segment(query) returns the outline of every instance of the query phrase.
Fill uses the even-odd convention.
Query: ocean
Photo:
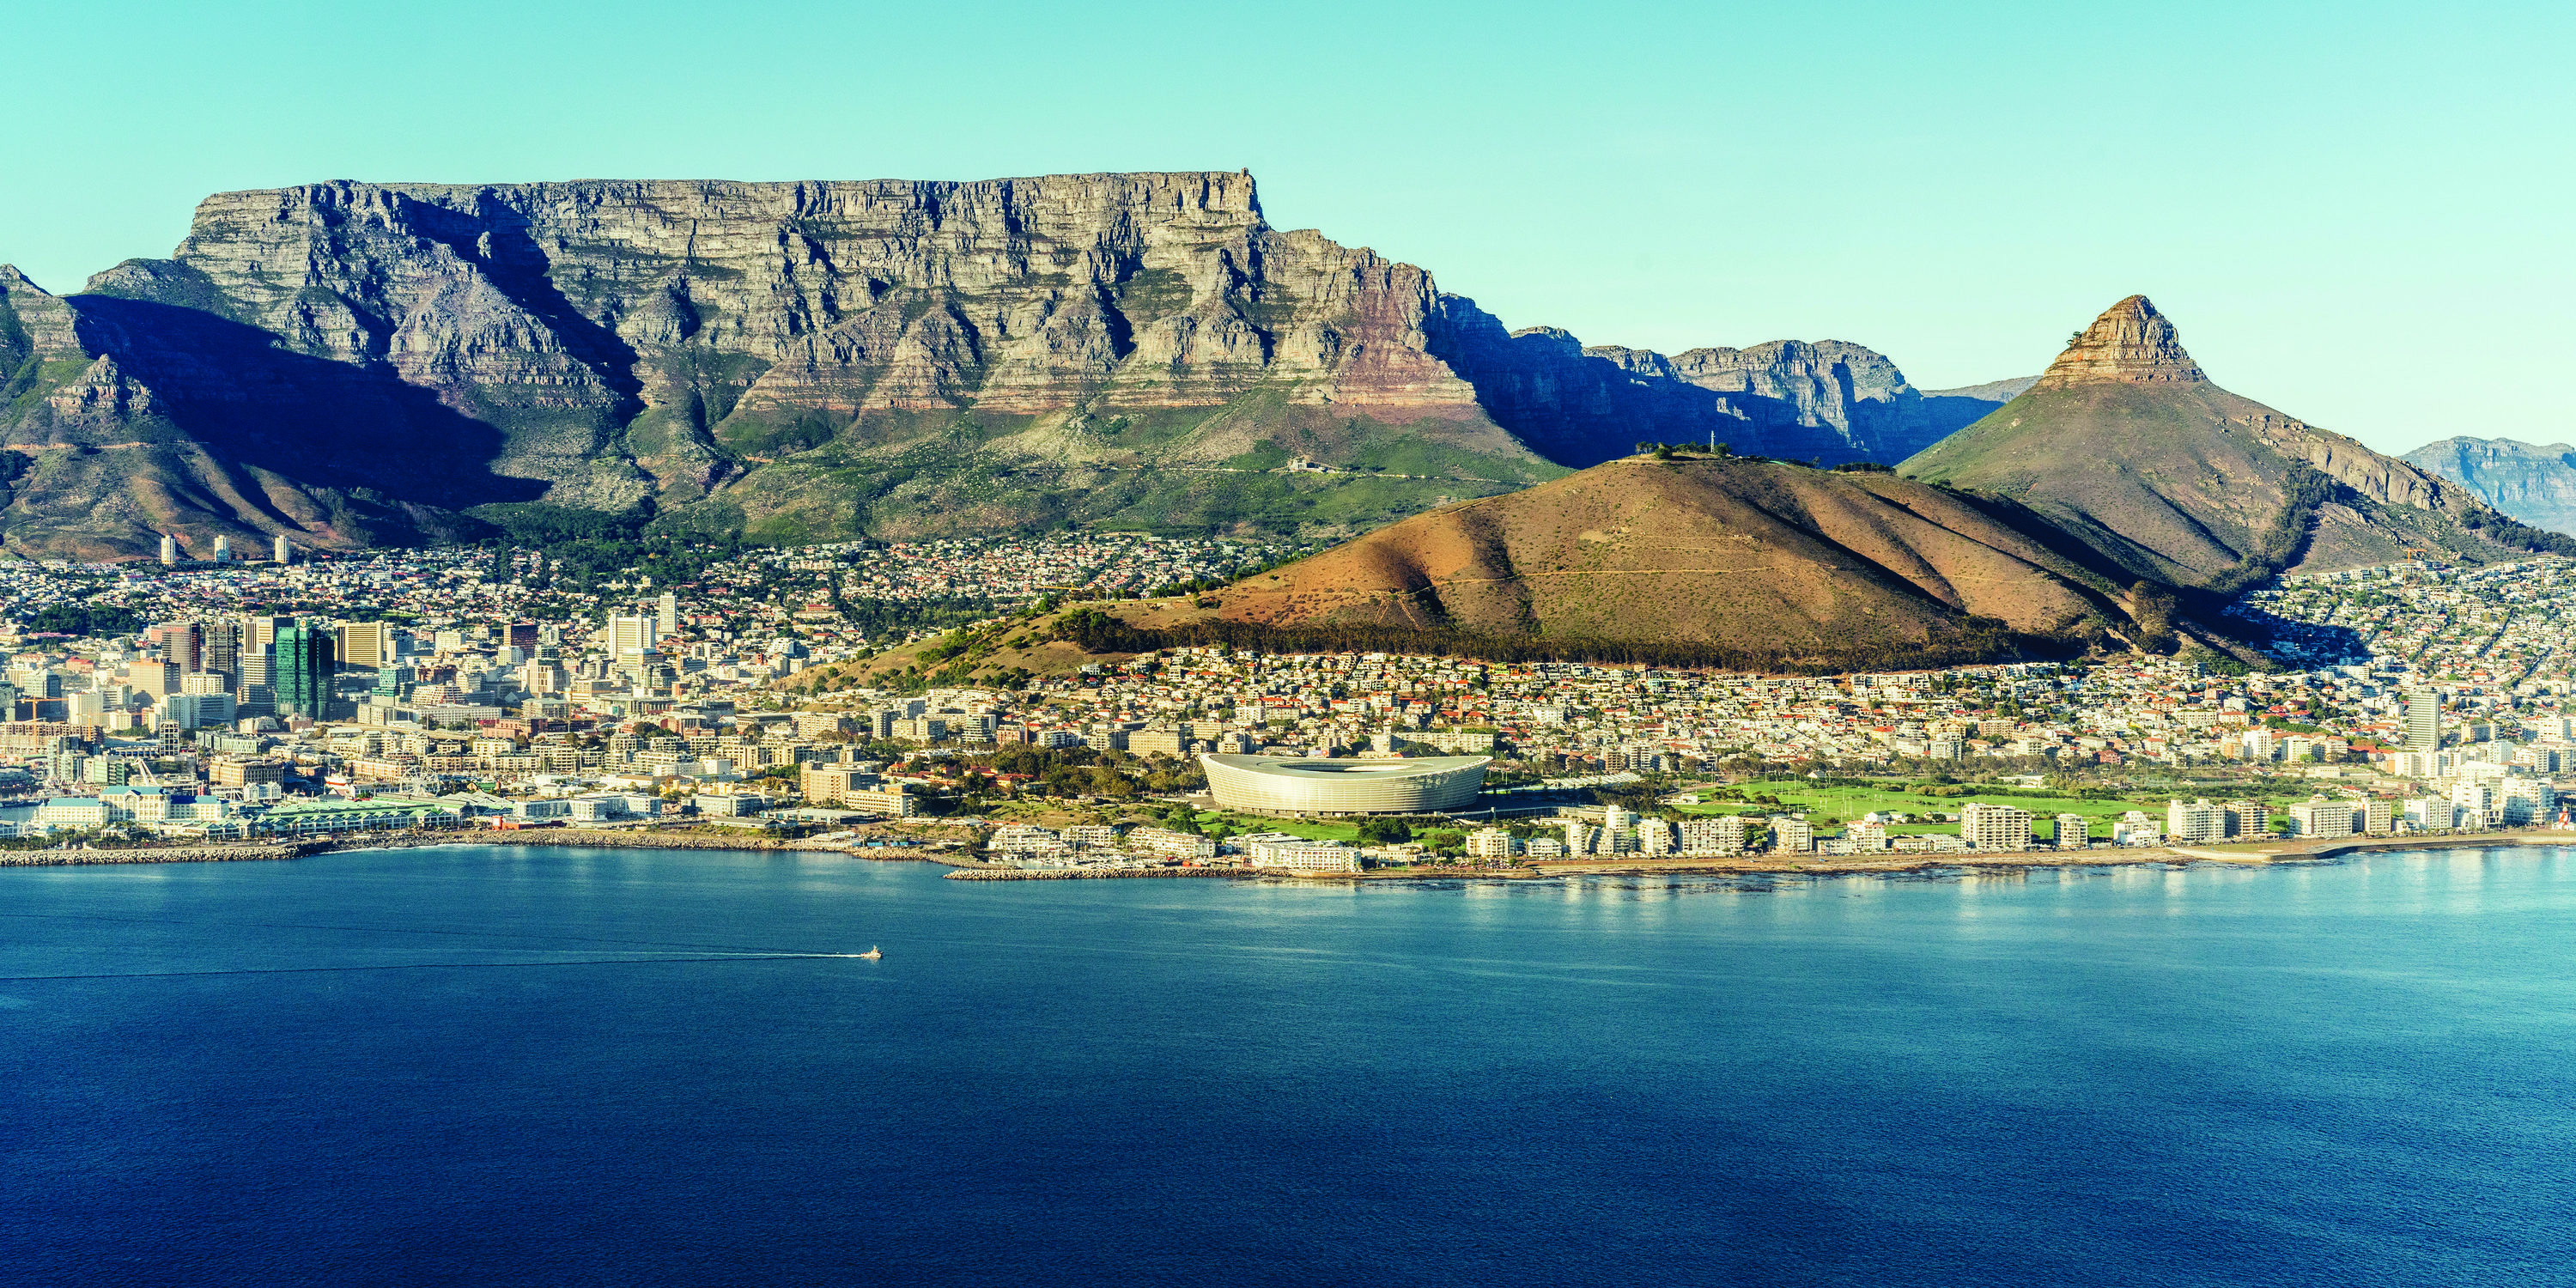
[[[458,847],[242,863],[0,870],[0,1284],[323,1284],[2518,1285],[2576,1281],[2576,850],[2431,851],[2301,866],[2096,869],[1901,879],[1646,879],[1351,885],[1159,880],[944,882],[932,865],[798,854]]]

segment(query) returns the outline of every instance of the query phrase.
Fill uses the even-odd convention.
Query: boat
[[[855,955],[861,959],[874,960],[881,959],[883,955],[880,949],[873,944],[867,952]]]

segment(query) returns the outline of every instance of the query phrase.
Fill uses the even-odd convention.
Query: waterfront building
[[[1360,854],[1355,848],[1336,842],[1320,842],[1291,838],[1286,840],[1257,842],[1249,847],[1253,866],[1300,871],[1345,872],[1355,873],[1361,870]]]
[[[2222,807],[2225,817],[2227,836],[2269,838],[2271,830],[2268,806],[2258,801],[2240,799],[2225,803]]]
[[[1983,851],[2022,851],[2031,848],[2033,814],[2017,807],[1971,802],[1962,807],[1960,813],[1962,842],[1972,848]]]
[[[2435,831],[2447,831],[2459,826],[2458,807],[2446,797],[2426,796],[2403,800],[2399,806],[2399,816],[2418,830]]]
[[[2386,836],[2394,830],[2395,812],[2395,802],[2385,798],[2372,798],[2364,803],[2364,818],[2363,829],[2366,834],[2374,836]]]
[[[1751,829],[1746,819],[1735,814],[1711,818],[1685,819],[1680,826],[1681,853],[1694,855],[1720,855],[1739,854],[1748,849]]]
[[[1187,859],[1209,859],[1215,857],[1217,850],[1215,841],[1204,835],[1154,827],[1131,828],[1125,839],[1129,849],[1160,856]]]
[[[1499,828],[1483,828],[1470,835],[1467,842],[1467,853],[1473,858],[1509,858],[1522,848],[1519,842],[1506,831]]]
[[[1788,853],[1811,853],[1815,847],[1814,828],[1804,818],[1786,817],[1774,817],[1769,820],[1773,851]]]
[[[2290,811],[2297,835],[2303,838],[2336,838],[2354,835],[2357,812],[2352,802],[2345,800],[2329,801],[2322,797],[2313,797],[2309,801],[2292,804]]]
[[[2085,848],[2089,843],[2090,821],[2085,815],[2062,812],[2055,815],[2055,844],[2059,849]]]
[[[1663,855],[1672,853],[1676,845],[1672,825],[1663,819],[1647,818],[1638,820],[1635,829],[1638,852],[1650,855]]]
[[[1594,853],[1600,842],[1601,831],[1580,818],[1568,817],[1561,820],[1565,833],[1564,848],[1567,855],[1586,855]]]
[[[2170,839],[2179,843],[2201,843],[2223,839],[2228,833],[2228,823],[2225,811],[2204,798],[2190,803],[2169,799],[2165,831]]]

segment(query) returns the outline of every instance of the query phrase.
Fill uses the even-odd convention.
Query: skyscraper
[[[238,680],[241,670],[241,657],[245,625],[237,620],[208,620],[198,624],[200,635],[200,670]]]
[[[215,541],[212,553],[212,560],[217,563],[225,563],[230,561],[231,555],[228,536],[219,535]]]
[[[191,621],[156,624],[146,632],[147,641],[161,649],[163,660],[175,664],[183,674],[203,670],[201,663],[201,633],[199,623]]]
[[[280,715],[301,715],[317,720],[326,718],[331,697],[335,657],[335,633],[324,624],[299,621],[278,631],[271,652],[272,687],[275,707]]]
[[[666,591],[659,596],[657,603],[656,622],[658,633],[663,636],[677,635],[677,602],[675,593]]]
[[[608,622],[612,660],[617,664],[626,664],[638,660],[640,654],[651,651],[657,641],[656,622],[652,617],[640,616],[611,617]]]
[[[272,543],[272,557],[274,562],[282,565],[292,563],[293,548],[286,535],[281,533],[275,536]]]
[[[337,643],[337,662],[343,666],[376,669],[393,665],[394,650],[390,624],[382,622],[349,622],[339,625]]]
[[[2404,712],[2406,747],[2409,751],[2437,752],[2441,744],[2440,703],[2439,694],[2431,690],[2416,690],[2406,694]]]
[[[164,566],[174,565],[178,561],[179,553],[178,546],[173,535],[165,534],[160,538],[159,559]]]

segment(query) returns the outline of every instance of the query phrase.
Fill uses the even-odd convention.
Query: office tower
[[[663,636],[677,635],[677,602],[675,593],[666,591],[659,596],[657,603],[656,624],[658,633]]]
[[[165,566],[174,565],[178,561],[179,551],[174,537],[165,533],[160,539],[159,560]]]
[[[212,554],[213,561],[217,563],[225,563],[230,561],[231,555],[228,536],[219,535],[215,541]]]
[[[271,687],[275,709],[282,715],[301,715],[318,720],[327,717],[331,696],[335,657],[335,633],[323,623],[298,621],[278,631],[271,653]]]
[[[652,618],[641,616],[609,618],[610,651],[614,662],[624,663],[634,660],[641,654],[652,650],[656,642],[655,622]]]
[[[506,646],[519,648],[533,654],[540,644],[540,629],[537,623],[530,622],[507,623],[503,632],[503,642]]]
[[[340,665],[355,668],[377,669],[392,665],[395,653],[390,624],[382,622],[349,622],[340,624],[337,635],[337,659]]]
[[[272,648],[278,634],[294,624],[296,619],[282,616],[252,616],[244,619],[243,647],[245,653],[266,653]]]
[[[245,625],[237,620],[210,620],[198,623],[200,641],[198,670],[228,677],[239,676]]]
[[[199,623],[191,621],[160,624],[152,627],[146,633],[147,642],[160,648],[163,660],[175,664],[182,673],[201,671],[201,636]]]
[[[272,557],[274,562],[282,565],[292,563],[293,547],[284,534],[278,534],[272,540]]]
[[[2436,752],[2441,745],[2440,704],[2439,694],[2430,690],[2417,690],[2406,694],[2404,710],[2404,729],[2407,749],[2411,751]]]

